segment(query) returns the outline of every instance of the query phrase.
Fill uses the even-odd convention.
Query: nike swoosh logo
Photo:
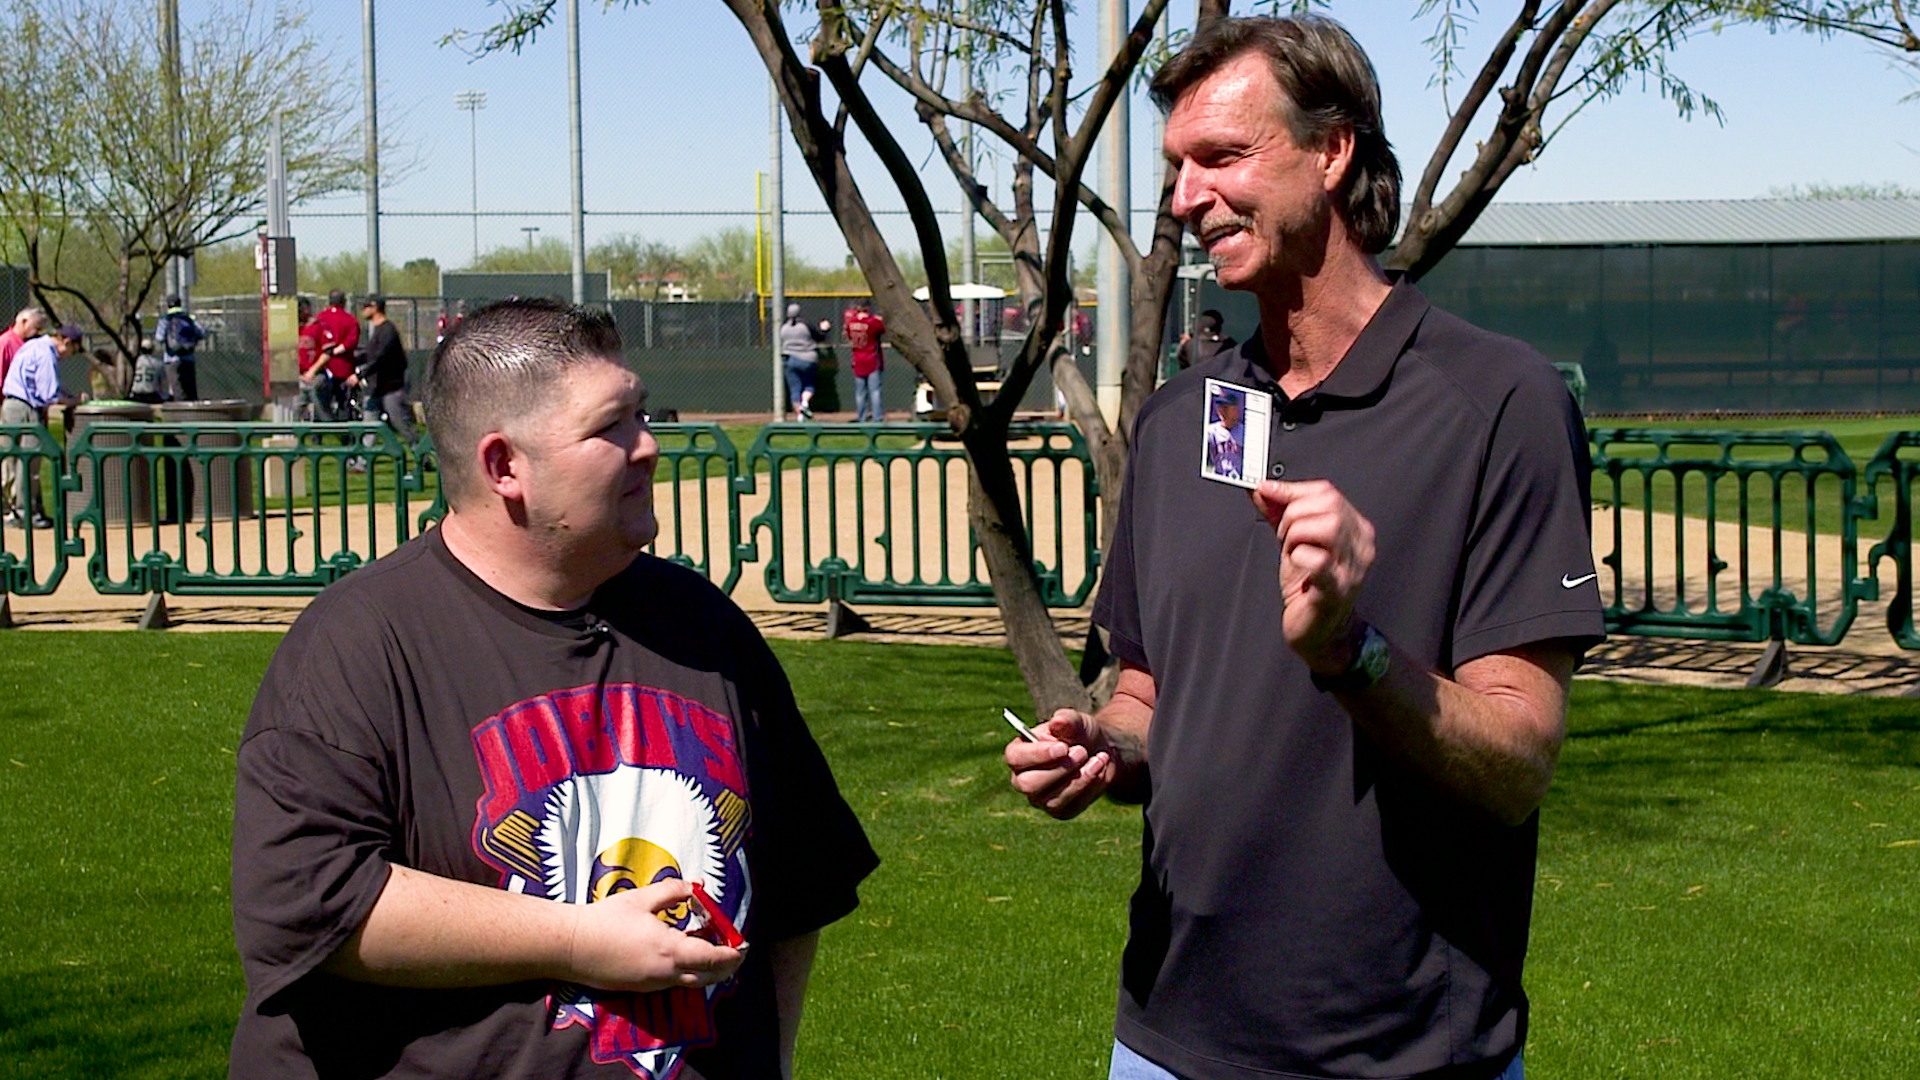
[[[1574,588],[1597,577],[1597,573],[1590,573],[1578,578],[1573,578],[1564,574],[1560,583],[1563,588],[1568,589]]]

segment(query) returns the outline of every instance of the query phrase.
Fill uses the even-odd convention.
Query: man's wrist
[[[1347,661],[1343,667],[1330,672],[1310,670],[1312,684],[1323,693],[1354,694],[1369,690],[1385,676],[1391,660],[1391,649],[1383,635],[1368,623],[1355,619],[1348,640]]]
[[[1309,669],[1315,676],[1325,678],[1335,677],[1350,669],[1361,648],[1367,625],[1365,621],[1349,613],[1341,628],[1329,636],[1327,645],[1311,655],[1303,657]]]

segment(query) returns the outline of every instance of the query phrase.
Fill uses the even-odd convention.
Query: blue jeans
[[[1116,1039],[1110,1066],[1109,1080],[1182,1080],[1177,1074],[1167,1070],[1143,1057]],[[1524,1080],[1521,1054],[1516,1054],[1510,1064],[1496,1080]]]
[[[856,406],[856,422],[872,421],[879,422],[884,419],[881,398],[883,375],[883,369],[876,368],[873,372],[865,376],[854,375],[854,394]]]
[[[799,412],[803,402],[809,400],[814,387],[818,368],[818,361],[804,361],[788,355],[785,359],[785,375],[788,391],[788,406],[790,411]]]

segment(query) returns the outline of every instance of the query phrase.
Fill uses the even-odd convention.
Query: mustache
[[[1254,223],[1249,216],[1227,212],[1213,214],[1204,218],[1197,223],[1190,223],[1190,227],[1196,236],[1203,238],[1213,231],[1226,228],[1251,229]]]

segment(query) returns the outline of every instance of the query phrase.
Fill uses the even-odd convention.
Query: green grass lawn
[[[1572,731],[1544,817],[1529,980],[1535,1006],[1527,1063],[1533,1075],[1581,1078],[1920,1075],[1920,921],[1911,886],[1920,874],[1920,712],[1910,702],[1622,686],[1577,683]],[[1004,784],[998,706],[1026,700],[1009,657],[989,649],[776,642],[818,737],[885,862],[863,890],[863,907],[826,933],[808,1005],[799,1069],[809,1077],[1103,1077],[1127,897],[1138,869],[1137,811],[1103,804],[1073,823],[1055,823],[1028,809]],[[0,1076],[217,1077],[243,989],[231,944],[226,892],[232,746],[276,634],[11,633],[0,659],[0,800],[19,829],[0,907]]]
[[[697,453],[713,444],[700,437],[656,430],[663,452],[663,461],[656,475],[656,483],[725,476],[724,458]],[[826,432],[814,443],[807,436],[791,434],[776,435],[771,444],[778,449],[799,450],[812,445],[824,450],[858,450],[868,446],[868,437],[851,432],[837,433],[832,429],[839,425],[825,424]],[[748,452],[766,425],[751,424],[721,424],[721,429],[734,446],[744,469]],[[877,445],[884,449],[909,449],[921,444],[919,436],[889,435],[877,439]],[[753,466],[754,473],[765,473],[768,467],[766,459],[758,459]]]

